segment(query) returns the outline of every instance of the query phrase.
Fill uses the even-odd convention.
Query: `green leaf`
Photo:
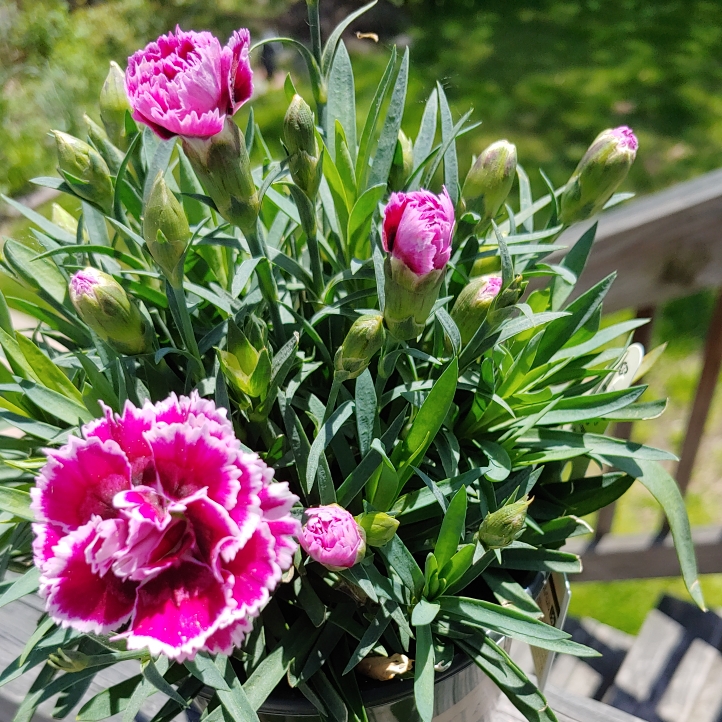
[[[465,575],[472,565],[475,552],[475,544],[467,544],[457,551],[443,568],[439,570],[439,576],[444,591],[451,588]]]
[[[413,171],[416,171],[420,166],[429,156],[434,145],[434,140],[436,132],[438,107],[438,94],[435,88],[430,95],[426,103],[420,126],[419,131],[414,144],[413,153],[414,160],[413,167]],[[414,190],[418,188],[418,180],[411,185],[409,190]]]
[[[345,44],[340,40],[329,75],[328,86],[328,104],[326,108],[326,139],[332,159],[337,161],[337,151],[335,145],[335,121],[339,121],[345,133],[352,161],[356,158],[356,112],[353,68]]]
[[[232,666],[228,657],[221,655],[217,655],[215,663],[225,682],[225,689],[217,688],[217,695],[223,707],[229,714],[233,722],[259,722],[258,716]]]
[[[356,421],[359,450],[362,457],[368,453],[374,434],[374,425],[376,417],[377,399],[373,380],[367,368],[362,374],[357,377],[355,384]]]
[[[414,592],[419,599],[425,583],[424,575],[417,563],[398,535],[396,535],[384,546],[376,549],[382,557],[396,572],[404,585],[413,592]]]
[[[373,138],[375,133],[382,105],[391,83],[392,74],[396,64],[397,54],[395,45],[392,49],[390,58],[373,98],[362,131],[356,165],[356,186],[360,189],[365,189],[365,179],[369,169],[369,162]]]
[[[414,471],[411,465],[412,460],[424,454],[440,429],[452,404],[457,385],[459,368],[458,360],[454,358],[435,383],[418,412],[406,437],[394,450],[391,459],[399,474],[399,491]]]
[[[381,184],[386,186],[391,168],[403,116],[408,83],[409,61],[409,49],[407,48],[404,54],[394,87],[384,123],[380,135],[369,179],[369,187]]]
[[[20,203],[5,195],[0,194],[1,198],[12,207],[19,212],[51,237],[60,242],[72,244],[76,242],[75,236],[59,226],[53,223],[42,215]]]
[[[31,340],[21,334],[17,334],[16,339],[22,353],[34,371],[34,377],[40,380],[44,386],[80,404],[84,404],[82,395],[60,368],[53,363]]]
[[[484,572],[484,578],[498,602],[503,605],[535,617],[542,617],[543,613],[534,600],[521,585],[517,582],[503,569],[495,569]]]
[[[433,551],[441,570],[455,554],[460,541],[463,537],[465,526],[467,503],[466,487],[462,486],[453,498],[443,518],[442,525]]]
[[[335,411],[319,431],[310,448],[306,470],[306,486],[310,491],[313,487],[321,456],[328,445],[341,428],[351,416],[355,407],[354,402],[346,401]],[[335,493],[332,485],[326,485],[319,489],[322,504],[332,503],[336,500]]]
[[[471,639],[457,641],[458,645],[486,675],[490,677],[529,722],[559,722],[542,694],[505,652],[486,635],[479,634]]]
[[[63,304],[66,298],[68,286],[67,280],[56,264],[52,259],[37,259],[37,251],[8,238],[4,244],[3,251],[6,262],[19,277],[43,296],[53,301],[57,304]]]
[[[361,195],[354,205],[348,220],[347,241],[350,257],[359,257],[365,250],[362,244],[368,240],[373,215],[386,190],[386,184],[372,185]]]
[[[416,654],[414,676],[414,695],[417,711],[422,722],[431,722],[434,710],[434,645],[429,624],[416,627]]]
[[[156,666],[151,658],[146,664],[143,670],[143,676],[157,689],[169,698],[175,701],[183,707],[188,707],[186,701],[179,694],[164,678],[162,673]],[[167,663],[167,659],[160,657]]]
[[[461,349],[461,338],[459,330],[453,319],[447,311],[442,307],[437,309],[436,314],[435,314],[451,344],[454,354],[458,355]]]
[[[534,363],[534,368],[546,363],[574,336],[577,331],[583,327],[601,306],[602,302],[615,278],[617,273],[613,273],[598,283],[570,304],[565,310],[571,314],[567,317],[556,320],[548,326],[538,348]]]
[[[577,345],[563,348],[552,357],[551,361],[557,361],[569,358],[578,358],[595,351],[621,335],[627,333],[648,323],[649,319],[633,319],[628,321],[623,322],[609,326],[600,330],[590,339]]]
[[[85,407],[58,393],[25,379],[19,384],[26,396],[41,409],[72,426],[91,421],[94,417]]]
[[[146,700],[159,691],[158,687],[149,679],[144,670],[142,681],[134,690],[124,710],[123,718],[123,722],[133,722],[140,710]],[[169,665],[169,660],[163,656],[158,659],[158,667],[154,667],[157,676],[163,675],[168,671]],[[163,684],[168,684],[164,679]]]
[[[0,608],[22,597],[34,592],[38,589],[40,576],[40,570],[36,567],[32,567],[13,583],[0,597]]]
[[[544,500],[549,500],[554,504],[550,513],[554,516],[566,514],[573,514],[577,516],[585,516],[617,500],[632,486],[634,478],[622,473],[609,473],[601,476],[587,477],[559,483],[545,484],[539,488]],[[541,498],[536,501],[537,505],[543,503]]]
[[[153,156],[148,165],[143,190],[143,206],[146,207],[151,189],[159,172],[165,174],[165,173],[176,145],[176,138],[174,137],[168,140],[159,140]]]
[[[334,59],[339,42],[345,30],[352,22],[372,8],[376,4],[378,0],[374,0],[353,12],[338,24],[329,36],[321,57],[321,71],[324,76],[328,74]]]
[[[355,650],[351,656],[342,674],[346,676],[375,646],[391,620],[390,610],[389,606],[396,603],[383,599],[379,609],[371,623],[365,632]]]
[[[483,439],[479,439],[475,442],[482,450],[489,460],[490,468],[485,475],[489,480],[497,482],[505,480],[511,472],[512,464],[506,449],[498,444],[494,442]]]
[[[187,660],[183,663],[190,673],[206,685],[218,690],[231,691],[221,673],[211,657],[206,652],[197,654],[193,660]]]
[[[411,624],[418,627],[419,626],[430,625],[436,617],[440,609],[440,604],[430,602],[425,599],[421,599],[413,609],[411,620]]]
[[[566,573],[571,574],[580,573],[582,569],[580,558],[575,554],[549,549],[536,549],[532,547],[510,547],[503,550],[501,567],[507,569]]]
[[[578,279],[582,274],[595,239],[598,224],[596,221],[580,238],[564,258],[561,265],[571,271]],[[575,285],[558,276],[552,280],[551,297],[551,310],[559,310],[572,292]]]
[[[705,609],[704,597],[698,580],[696,561],[689,520],[683,498],[676,481],[662,466],[651,460],[640,458],[634,459],[605,455],[606,462],[641,482],[655,498],[662,507],[667,518],[685,583],[690,594],[700,608]]]
[[[34,521],[35,518],[30,508],[31,500],[30,493],[5,486],[0,486],[0,510],[10,513],[15,517],[29,521]]]
[[[447,144],[447,148],[443,155],[444,173],[444,183],[455,207],[459,200],[460,193],[457,157],[453,121],[450,108],[442,85],[438,81],[436,88],[438,94],[440,110],[441,132],[442,143]]]

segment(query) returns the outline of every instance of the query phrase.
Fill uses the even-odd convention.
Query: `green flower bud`
[[[159,172],[155,179],[144,211],[143,224],[143,233],[149,252],[170,282],[175,288],[180,287],[183,277],[183,260],[191,234],[187,218],[182,206],[167,186],[163,173]]]
[[[250,161],[243,136],[240,130],[227,116],[223,131],[207,138],[183,137],[183,149],[204,189],[214,202],[219,212],[224,219],[238,226],[245,235],[255,234],[257,220],[260,208],[256,187],[251,172]]]
[[[385,298],[384,319],[390,332],[395,338],[405,341],[415,339],[422,333],[429,315],[437,299],[444,275],[445,269],[433,270],[422,276],[416,274],[401,261],[391,255],[385,259]]]
[[[224,374],[231,384],[243,397],[258,398],[264,398],[270,383],[272,367],[269,353],[267,348],[256,349],[243,332],[231,321],[229,325],[228,342],[228,351],[217,349],[219,361]]]
[[[389,178],[389,189],[392,191],[398,191],[402,190],[413,169],[413,145],[410,139],[405,135],[403,131],[399,130],[398,137]]]
[[[117,175],[119,169],[124,159],[124,154],[111,143],[105,131],[86,114],[83,116],[88,132],[88,136],[92,144],[98,151],[106,162],[112,174]]]
[[[71,673],[83,671],[87,666],[90,660],[87,654],[74,650],[65,650],[58,648],[57,654],[50,654],[48,658],[48,664],[56,669],[64,672]]]
[[[462,343],[467,344],[486,318],[488,311],[501,289],[501,279],[498,275],[474,278],[462,290],[457,298],[450,315],[456,324],[460,332]]]
[[[369,546],[379,547],[384,545],[390,541],[394,536],[399,525],[399,521],[393,517],[384,512],[367,512],[356,517],[356,521],[366,534],[366,544]]]
[[[130,355],[152,352],[153,329],[141,313],[138,307],[128,296],[123,288],[113,277],[94,268],[89,267],[76,273],[71,279],[69,288],[71,301],[82,320],[105,341],[119,353]]]
[[[532,501],[525,496],[518,501],[507,505],[487,515],[481,523],[478,534],[479,541],[483,544],[486,549],[500,549],[506,547],[518,538],[523,531],[527,514],[527,510]]]
[[[117,63],[111,60],[109,72],[100,93],[99,103],[101,119],[110,140],[119,148],[126,150],[128,145],[125,127],[126,111],[130,111],[130,107],[125,90],[125,78],[122,70]]]
[[[334,362],[336,373],[344,379],[353,379],[360,375],[368,366],[373,357],[383,344],[385,336],[385,332],[383,324],[383,316],[379,314],[367,314],[356,319],[352,325],[341,346],[336,353]]]
[[[289,154],[289,170],[296,185],[304,191],[309,198],[314,198],[318,190],[321,178],[321,173],[318,165],[320,154],[316,138],[314,116],[310,107],[299,94],[295,94],[284,118],[284,141]]]
[[[102,156],[90,145],[70,135],[60,131],[51,131],[55,137],[59,162],[59,171],[68,184],[78,196],[96,204],[105,212],[109,214],[112,208],[113,198],[113,186],[109,168]]]
[[[486,276],[501,271],[501,257],[497,255],[476,259],[470,271],[470,277]]]
[[[517,163],[517,155],[516,146],[505,140],[500,140],[487,147],[478,157],[467,174],[462,191],[462,196],[465,206],[465,210],[477,214],[480,218],[482,223],[487,222],[495,217],[508,195],[513,184]]]
[[[560,198],[560,221],[566,225],[587,219],[601,211],[603,207],[626,177],[635,158],[638,145],[635,135],[629,128],[624,126],[613,129],[608,129],[599,134],[587,151],[567,184]]]

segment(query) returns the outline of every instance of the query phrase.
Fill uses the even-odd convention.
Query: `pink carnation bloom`
[[[287,483],[272,483],[273,472],[255,453],[243,452],[224,411],[194,392],[189,398],[172,395],[162,402],[137,408],[128,402],[120,416],[107,409],[104,417],[82,427],[84,438],[71,437],[61,449],[51,451],[32,491],[32,507],[38,523],[34,523],[34,559],[41,572],[40,587],[49,615],[59,624],[86,632],[107,633],[128,624],[116,638],[125,638],[129,649],[148,648],[152,655],[162,654],[179,661],[195,657],[196,652],[227,653],[241,642],[292,561],[300,525],[289,512],[297,497],[290,493]]]
[[[125,77],[126,90],[135,120],[147,125],[163,139],[168,139],[176,135],[205,138],[219,133],[223,128],[226,115],[232,116],[251,96],[253,91],[252,72],[249,59],[250,33],[246,28],[235,31],[224,48],[210,32],[184,32],[178,26],[175,32],[160,37],[130,57]]]
[[[333,570],[338,570],[352,567],[365,555],[365,533],[356,522],[352,514],[336,504],[306,509],[305,514],[307,520],[298,538],[302,547],[311,558]]]
[[[443,269],[449,261],[451,250],[451,239],[454,222],[454,206],[445,188],[439,197],[428,191],[424,190],[407,193],[392,193],[384,212],[383,235],[383,245],[384,249],[418,275],[424,275],[433,270]]]
[[[632,129],[627,126],[618,126],[610,131],[613,136],[619,140],[620,146],[634,152],[638,149],[638,141]]]

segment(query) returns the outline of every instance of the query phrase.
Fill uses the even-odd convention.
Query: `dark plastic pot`
[[[435,673],[435,699],[434,722],[455,722],[466,719],[476,722],[491,722],[501,691],[466,655],[457,655],[448,670]],[[415,722],[419,720],[414,701],[413,680],[394,680],[379,682],[359,677],[359,685],[369,722]],[[297,690],[284,685],[280,685],[258,711],[261,722],[322,722],[312,704]],[[537,598],[541,593],[548,575],[532,574],[521,582],[533,598]],[[496,636],[496,640],[508,649],[510,640]],[[467,596],[474,596],[473,589],[466,589]]]

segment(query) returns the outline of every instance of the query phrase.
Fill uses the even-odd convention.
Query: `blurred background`
[[[589,143],[602,128],[629,124],[641,140],[638,158],[623,189],[646,194],[722,166],[722,4],[717,0],[618,0],[613,3],[589,0],[383,0],[352,26],[345,39],[354,61],[359,117],[363,118],[393,45],[410,46],[412,66],[404,130],[415,137],[425,101],[437,80],[443,84],[456,118],[471,107],[482,126],[458,140],[461,174],[465,174],[472,156],[494,140],[506,137],[518,146],[520,161],[530,174],[536,196],[544,187],[537,169],[542,168],[556,186],[564,183]],[[224,41],[236,27],[249,27],[255,40],[275,34],[308,39],[305,4],[281,0],[0,0],[0,192],[18,197],[33,193],[32,177],[54,174],[54,145],[46,132],[53,127],[84,137],[83,113],[97,119],[97,98],[111,59],[124,67],[127,55],[178,24],[185,29],[210,29]],[[635,439],[679,452],[699,372],[713,301],[712,291],[668,303],[656,317],[652,344],[669,343],[666,354],[647,378],[649,399],[670,396],[670,406],[663,418],[635,427]],[[663,591],[686,596],[678,579],[574,584],[572,613],[591,616],[634,634]],[[272,52],[254,56],[256,96],[251,104],[272,150],[281,152],[279,138],[286,102],[282,86],[287,72],[310,101],[304,68],[297,56],[275,45]],[[687,499],[693,526],[722,524],[722,399],[715,399]],[[613,533],[648,533],[659,528],[659,511],[653,499],[638,483],[622,502],[614,519]],[[321,0],[324,34],[361,2]],[[711,607],[722,607],[722,575],[705,575],[702,584]],[[0,204],[0,230],[4,236],[25,234],[25,225]],[[49,211],[49,202],[37,210]]]

